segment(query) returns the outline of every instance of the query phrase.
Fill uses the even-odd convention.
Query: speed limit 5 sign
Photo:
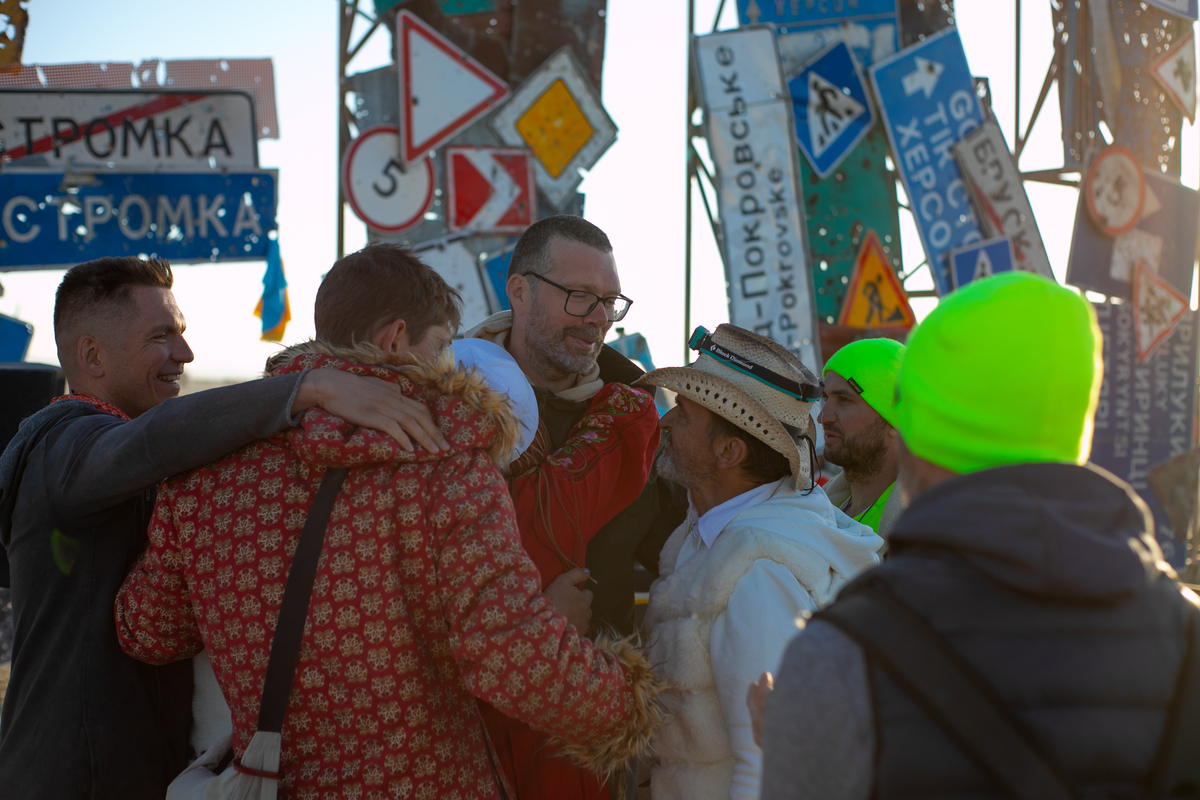
[[[398,127],[383,125],[364,130],[348,148],[342,166],[342,184],[344,193],[354,213],[372,229],[384,233],[399,233],[418,224],[432,203],[436,182],[434,167],[429,157],[405,168],[399,160],[400,133]]]

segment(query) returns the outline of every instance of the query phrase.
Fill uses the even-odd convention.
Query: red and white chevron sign
[[[502,148],[479,146],[455,146],[445,148],[447,171],[449,225],[450,229],[477,232],[520,232],[533,223],[536,204],[535,187],[532,162],[527,151],[520,148]]]

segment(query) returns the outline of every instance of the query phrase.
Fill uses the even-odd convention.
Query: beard
[[[552,326],[543,307],[535,302],[530,316],[526,337],[530,358],[535,361],[539,372],[549,375],[585,375],[594,369],[606,329],[598,325],[579,324],[557,329]],[[579,337],[595,344],[588,353],[580,354],[569,348],[566,341],[567,336]]]
[[[670,431],[663,431],[662,436],[663,445],[655,463],[658,474],[664,478],[688,489],[692,489],[716,471],[714,466],[694,456],[677,451],[673,444]]]
[[[877,475],[883,467],[887,457],[888,449],[886,437],[888,425],[881,417],[852,438],[847,438],[839,426],[824,426],[843,437],[841,445],[835,448],[830,447],[827,439],[824,455],[825,460],[842,467],[848,478],[867,479]]]

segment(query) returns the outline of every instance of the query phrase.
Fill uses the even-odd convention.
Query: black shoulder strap
[[[338,492],[348,473],[348,469],[327,469],[321,482],[303,528],[288,575],[269,658],[257,729],[266,732],[280,732],[293,682],[316,571],[330,517]]]
[[[1161,743],[1154,772],[1153,797],[1160,798],[1200,797],[1200,652],[1200,612],[1193,597],[1188,597],[1189,617],[1185,657],[1179,675],[1175,697]]]
[[[860,644],[912,699],[1009,795],[1020,800],[1069,800],[1074,794],[1059,774],[1031,743],[983,677],[945,644],[938,633],[914,612],[883,590],[864,588],[842,598],[813,617],[832,623]]]

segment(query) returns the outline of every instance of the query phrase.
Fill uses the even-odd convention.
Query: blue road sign
[[[794,118],[799,145],[820,178],[829,177],[855,145],[865,137],[874,121],[874,116],[859,68],[850,50],[844,42],[838,42],[824,51],[799,74],[788,82],[794,108]]]
[[[1200,17],[1197,0],[1146,0],[1149,4],[1192,21],[1196,21]]]
[[[1197,221],[1200,217],[1200,194],[1153,170],[1143,170],[1146,189],[1140,218],[1132,229],[1113,238],[1104,234],[1094,223],[1087,209],[1085,191],[1080,192],[1066,277],[1067,283],[1114,297],[1132,299],[1132,283],[1136,262],[1141,261],[1186,296],[1190,298],[1197,241]]]
[[[1009,237],[997,237],[956,249],[949,254],[955,289],[961,288],[974,280],[984,278],[997,273],[1014,270],[1014,257]]]
[[[870,68],[870,74],[895,161],[903,179],[908,198],[939,296],[947,294],[953,289],[947,256],[949,251],[984,239],[952,149],[955,144],[984,120],[958,31],[950,28],[923,41]]]
[[[99,172],[68,185],[62,172],[38,171],[0,173],[0,269],[11,270],[62,267],[105,256],[156,255],[178,263],[212,261],[263,260],[266,256],[269,231],[275,228],[277,171],[180,173],[170,172],[119,173]]]
[[[507,274],[513,251],[513,247],[509,247],[484,262],[485,271],[490,284],[495,294],[499,311],[509,311],[510,305],[506,292]]]
[[[1095,303],[1095,308],[1103,342],[1104,375],[1094,421],[1094,432],[1090,461],[1131,484],[1154,513],[1157,538],[1168,560],[1178,568],[1184,564],[1185,549],[1178,542],[1162,506],[1149,485],[1148,472],[1152,467],[1192,449],[1192,428],[1197,399],[1196,382],[1200,336],[1196,311],[1186,314],[1145,363],[1139,362],[1131,302],[1122,304]]]
[[[810,56],[838,40],[846,41],[861,64],[867,65],[891,55],[899,49],[899,25],[898,0],[761,0],[736,0],[740,25],[775,23],[781,38],[780,48],[785,57],[785,67],[792,50]]]

